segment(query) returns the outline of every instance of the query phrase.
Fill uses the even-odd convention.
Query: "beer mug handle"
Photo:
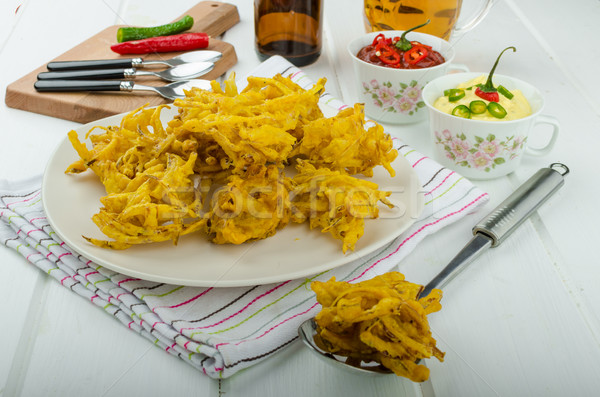
[[[455,33],[460,34],[464,33],[472,29],[482,21],[489,11],[494,4],[495,0],[487,0],[485,5],[480,12],[471,19],[465,23],[461,26],[455,26],[454,31]]]

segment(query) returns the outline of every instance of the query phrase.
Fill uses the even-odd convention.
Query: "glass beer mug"
[[[323,13],[322,0],[255,0],[255,30],[256,50],[260,59],[264,60],[273,55],[281,55],[298,67],[310,64],[317,60],[321,52],[322,44],[322,19]]]
[[[485,5],[477,14],[461,26],[456,26],[463,0],[364,0],[364,9],[365,23],[368,31],[395,30],[404,30],[425,23],[429,18],[430,24],[418,29],[418,32],[431,34],[449,41],[453,32],[461,33],[469,30],[476,26],[485,16],[495,0],[484,0]]]

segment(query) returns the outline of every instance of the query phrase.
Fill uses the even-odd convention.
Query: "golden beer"
[[[397,30],[406,30],[424,23],[429,19],[431,23],[417,30],[421,33],[427,33],[448,40],[459,16],[462,0],[364,0],[364,9],[367,31]]]

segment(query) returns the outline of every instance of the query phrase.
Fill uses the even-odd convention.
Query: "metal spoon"
[[[91,80],[38,80],[34,85],[35,89],[40,92],[71,92],[94,91],[124,91],[128,92],[137,91],[149,91],[154,92],[167,99],[173,100],[186,97],[184,91],[196,87],[209,90],[211,88],[209,80],[198,80],[180,81],[157,87],[136,84],[132,81]]]
[[[140,68],[155,65],[160,65],[175,66],[187,63],[198,62],[216,62],[222,57],[222,53],[217,51],[205,50],[191,51],[169,59],[145,60],[140,57],[136,58],[128,58],[97,60],[65,61],[58,61],[47,63],[48,70],[53,71],[76,70],[114,68]]]
[[[77,80],[100,79],[123,79],[132,80],[139,76],[155,76],[167,81],[177,81],[194,79],[207,73],[214,68],[214,63],[210,62],[195,62],[174,66],[161,71],[141,71],[134,68],[118,69],[94,69],[88,70],[58,71],[42,72],[37,75],[38,80]]]
[[[420,296],[426,296],[435,288],[442,288],[470,263],[489,247],[496,247],[515,230],[555,192],[564,184],[564,176],[569,173],[568,167],[560,163],[552,163],[550,167],[541,169],[523,184],[488,215],[473,228],[473,236],[471,240],[443,270],[421,290]],[[392,374],[390,370],[375,362],[362,362],[355,365],[346,362],[346,357],[333,354],[323,350],[316,345],[314,338],[317,333],[317,327],[314,317],[302,322],[298,329],[299,337],[319,358],[348,370],[364,374]]]

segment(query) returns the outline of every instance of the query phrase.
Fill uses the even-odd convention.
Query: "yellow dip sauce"
[[[507,114],[504,118],[497,118],[490,114],[487,110],[483,113],[479,114],[471,114],[470,119],[492,121],[505,121],[523,118],[528,116],[532,113],[530,105],[520,90],[516,89],[509,90],[513,95],[512,99],[508,99],[503,95],[499,93],[499,104],[506,110]],[[478,97],[475,93],[476,88],[475,85],[485,83],[487,79],[487,75],[482,75],[474,79],[460,84],[455,88],[460,88],[465,89],[465,96],[457,101],[453,102],[449,101],[448,96],[439,97],[434,103],[435,108],[450,115],[456,106],[463,105],[468,107],[471,102],[479,99],[487,104],[490,102]],[[474,87],[467,91],[468,87]]]

